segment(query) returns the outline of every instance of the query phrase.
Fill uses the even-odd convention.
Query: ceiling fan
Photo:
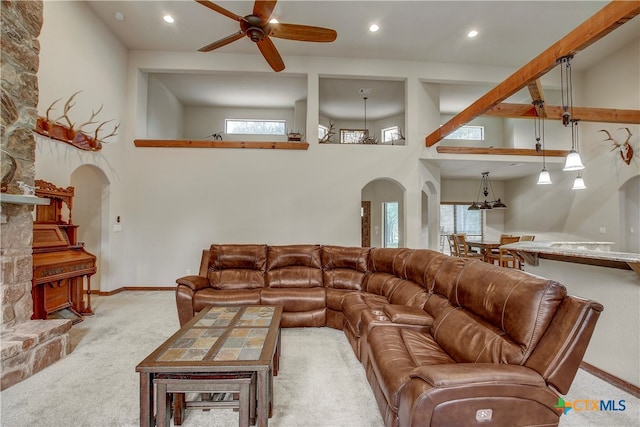
[[[208,8],[239,22],[241,28],[238,32],[207,45],[198,50],[202,52],[208,52],[229,44],[246,36],[256,43],[260,51],[267,62],[276,72],[282,71],[285,67],[284,63],[280,55],[270,37],[309,42],[333,42],[338,35],[335,30],[312,26],[281,23],[269,23],[270,18],[278,0],[265,1],[259,0],[255,1],[252,14],[242,17],[208,0],[194,0]]]

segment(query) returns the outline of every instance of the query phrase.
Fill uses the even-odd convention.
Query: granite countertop
[[[501,247],[517,253],[529,264],[535,266],[539,265],[539,258],[565,262],[600,266],[605,267],[632,270],[640,275],[640,253],[617,252],[609,251],[608,248],[611,242],[565,242],[523,241],[515,243],[500,246]],[[602,248],[606,250],[594,249],[587,249],[587,247]]]
[[[640,263],[640,253],[615,252],[604,250],[585,249],[591,245],[605,245],[611,242],[564,242],[522,241],[501,246],[504,248],[517,251],[529,252],[533,253],[569,256],[627,262]],[[570,245],[575,245],[581,248],[569,248]]]

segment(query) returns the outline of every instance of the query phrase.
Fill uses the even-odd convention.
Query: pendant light
[[[572,189],[575,190],[579,190],[586,189],[586,186],[580,172],[578,172],[578,174],[574,182]]]
[[[366,97],[363,97],[364,107],[364,128],[363,135],[362,135],[360,143],[365,144],[375,144],[377,143],[377,139],[375,137],[371,137],[367,125],[367,103],[368,97],[364,96]]]
[[[489,172],[483,172],[482,174],[480,186],[477,197],[468,208],[468,210],[481,210],[500,209],[504,209],[508,207],[502,202],[500,198],[495,198],[494,192],[491,183],[489,179]],[[481,192],[484,196],[484,201],[480,203],[480,196]],[[490,201],[486,201],[490,193],[494,200]]]
[[[572,148],[567,156],[565,165],[562,171],[575,171],[584,169],[584,166],[581,160],[578,150],[579,146],[578,135],[578,119],[571,119],[571,126]]]
[[[541,170],[537,184],[540,185],[547,185],[552,183],[549,173],[546,168],[544,129],[544,100],[539,99],[532,102],[535,107],[536,115],[534,118],[534,131],[536,142],[536,152],[542,152],[543,164],[542,170]],[[540,143],[541,139],[543,143]]]
[[[568,55],[559,59],[561,75],[561,93],[563,109],[562,122],[565,127],[571,126],[571,138],[572,142],[571,149],[567,157],[563,171],[575,171],[585,169],[577,149],[579,143],[578,138],[578,133],[577,129],[578,119],[573,118],[573,91],[572,82],[571,61],[574,55]]]

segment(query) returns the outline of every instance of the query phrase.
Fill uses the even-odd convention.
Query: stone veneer
[[[31,294],[32,266],[32,205],[1,203],[1,237],[0,245],[1,281],[0,286],[1,322],[0,327],[1,389],[5,389],[39,371],[65,356],[70,350],[69,331],[71,327],[71,320],[31,320],[33,305]],[[43,1],[1,1],[1,144],[4,167],[7,153],[14,157],[17,163],[16,173],[7,190],[8,194],[25,194],[21,186],[34,187],[35,143],[32,131],[37,120],[39,51],[40,47],[38,40],[43,20]]]

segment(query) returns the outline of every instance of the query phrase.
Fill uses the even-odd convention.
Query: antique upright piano
[[[96,273],[96,256],[85,250],[84,245],[77,243],[77,225],[73,224],[71,214],[74,192],[74,187],[60,188],[43,180],[36,180],[36,195],[52,200],[49,206],[37,206],[36,217],[33,227],[33,277],[32,281],[33,313],[32,319],[66,318],[76,323],[83,320],[82,316],[93,314],[90,299],[91,294],[90,277]],[[86,288],[87,302],[84,301],[84,285],[86,277]],[[63,219],[66,212],[68,219]]]

